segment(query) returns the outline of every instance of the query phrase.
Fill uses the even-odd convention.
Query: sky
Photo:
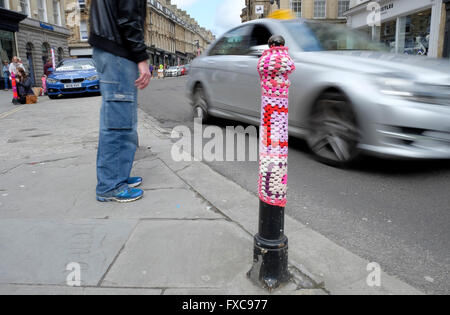
[[[241,22],[240,16],[245,5],[245,0],[172,0],[171,3],[176,5],[181,9],[185,10],[192,18],[196,19],[200,26],[204,27],[212,31],[218,37],[231,28],[240,24]]]

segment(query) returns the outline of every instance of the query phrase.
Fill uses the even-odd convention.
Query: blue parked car
[[[93,59],[85,58],[81,58],[79,59],[67,59],[62,61],[57,65],[56,70],[47,78],[47,90],[49,98],[53,99],[67,95],[82,94],[100,94],[100,81],[98,73],[97,73]]]

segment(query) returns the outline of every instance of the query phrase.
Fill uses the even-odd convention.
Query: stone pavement
[[[133,173],[144,178],[145,199],[131,204],[100,203],[95,200],[95,165],[100,97],[62,99],[53,101],[43,96],[38,104],[12,107],[0,100],[0,247],[0,294],[241,294],[259,295],[268,293],[253,285],[245,276],[251,266],[253,246],[252,236],[256,232],[258,201],[256,197],[199,162],[174,162],[169,154],[173,146],[169,131],[161,128],[154,119],[140,112],[140,144]],[[286,228],[290,241],[291,270],[296,276],[296,280],[274,294],[316,295],[321,294],[421,294],[412,288],[393,277],[383,274],[383,287],[370,289],[366,284],[368,262],[350,253],[287,216]],[[70,263],[80,264],[81,287],[69,287],[67,281],[72,271]],[[299,282],[307,288],[300,289]]]

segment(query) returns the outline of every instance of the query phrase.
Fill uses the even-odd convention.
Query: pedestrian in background
[[[154,67],[152,63],[149,68],[151,76],[152,77],[153,77]]]
[[[10,76],[9,67],[9,63],[6,61],[3,62],[2,71],[2,76],[4,80],[4,89],[6,92],[9,88]]]
[[[97,0],[91,2],[90,27],[89,43],[94,47],[93,57],[101,80],[101,91],[103,99],[100,115],[100,127],[97,160],[97,176],[98,180],[96,192],[98,201],[103,202],[113,201],[122,203],[135,201],[143,197],[143,190],[135,188],[142,183],[142,177],[130,177],[138,143],[137,122],[137,89],[143,89],[147,87],[151,79],[149,70],[147,48],[144,37],[144,24],[146,19],[147,5],[147,0]]]
[[[53,65],[51,60],[49,59],[48,58],[44,66],[44,73],[47,78],[51,73],[49,70],[53,68]]]
[[[163,79],[164,77],[164,66],[161,64],[160,64],[158,72],[158,79]]]
[[[18,73],[18,69],[21,68],[24,70],[26,69],[19,63],[19,58],[16,56],[14,56],[10,65],[9,66],[10,77],[13,73],[16,77]]]

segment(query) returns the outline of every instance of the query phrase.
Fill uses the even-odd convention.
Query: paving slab
[[[174,174],[161,160],[158,159],[154,160],[141,160],[134,163],[133,173],[140,176],[145,177],[145,180],[140,188],[146,190],[156,189],[179,188],[189,188],[176,174]]]
[[[136,221],[130,220],[52,220],[47,220],[2,219],[0,223],[0,284],[40,284],[67,285],[66,280],[71,271],[67,271],[67,266],[73,262],[80,264],[81,270],[81,285],[86,286],[96,286],[100,281],[114,259],[129,237],[136,225]]]
[[[197,219],[218,219],[223,218],[219,213],[215,212],[213,207],[212,207],[194,192],[188,189],[181,189],[171,189],[149,190],[144,192],[144,198],[136,202],[127,204],[107,203],[99,203],[93,199],[96,197],[91,193],[84,197],[78,199],[77,208],[69,213],[69,216],[90,218],[129,219],[184,219],[188,220]]]
[[[152,287],[175,288],[214,288],[218,289],[230,282],[238,275],[245,274],[251,268],[252,248],[252,239],[232,222],[223,221],[146,221],[140,222],[126,246],[101,285],[111,287]]]
[[[73,287],[38,285],[0,285],[0,295],[71,295],[162,295],[162,290],[158,289],[132,289],[110,288]]]

